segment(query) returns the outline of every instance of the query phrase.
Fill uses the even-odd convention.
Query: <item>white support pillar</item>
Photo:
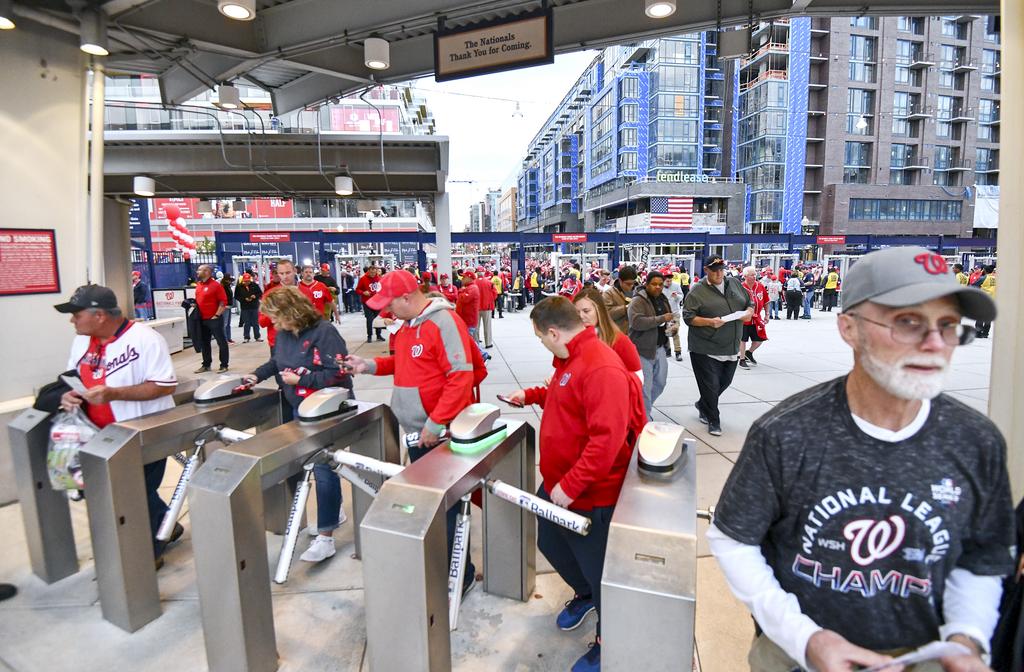
[[[452,272],[452,252],[449,198],[448,193],[439,193],[434,195],[434,217],[435,221],[438,274],[448,274],[451,278]]]
[[[1015,504],[1024,494],[1024,387],[1020,384],[1024,379],[1024,308],[1024,276],[1020,263],[1024,256],[1024,233],[1019,214],[1024,211],[1024,165],[1017,158],[1024,155],[1024,126],[1018,122],[1024,117],[1024,66],[1024,4],[1017,0],[1003,0],[1001,20],[1002,49],[1001,62],[1003,75],[1000,117],[1007,123],[1001,126],[1000,153],[1000,211],[998,237],[997,299],[998,317],[996,322],[989,404],[990,415],[1002,431],[1008,446],[1010,475]]]
[[[104,265],[104,157],[105,69],[102,63],[94,61],[92,87],[90,160],[89,177],[89,227],[87,257],[87,281],[96,284],[105,284]]]

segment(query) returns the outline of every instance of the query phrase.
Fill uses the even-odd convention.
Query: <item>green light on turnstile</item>
[[[474,442],[468,443],[463,443],[452,439],[449,444],[451,450],[456,453],[463,454],[474,454],[493,446],[507,437],[507,428],[502,428],[493,434],[484,437]]]

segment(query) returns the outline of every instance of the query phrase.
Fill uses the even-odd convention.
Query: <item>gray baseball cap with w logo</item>
[[[888,307],[906,307],[923,303],[946,296],[956,296],[965,318],[991,322],[996,316],[996,306],[989,294],[975,287],[960,285],[943,257],[922,247],[909,246],[888,248],[869,253],[855,262],[842,280],[841,288],[843,313],[866,301]]]

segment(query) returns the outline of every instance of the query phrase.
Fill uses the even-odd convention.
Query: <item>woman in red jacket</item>
[[[595,328],[600,339],[617,353],[628,371],[635,373],[643,381],[642,364],[636,347],[626,334],[621,331],[611,319],[603,300],[601,292],[592,286],[582,289],[573,301],[579,315],[584,324]]]
[[[464,287],[459,291],[455,312],[465,323],[470,336],[482,354],[486,362],[491,356],[481,347],[476,335],[481,312],[480,307],[481,302],[480,287],[475,283],[476,277],[474,273],[467,270],[462,275]]]

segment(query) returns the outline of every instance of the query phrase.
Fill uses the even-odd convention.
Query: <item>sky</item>
[[[441,83],[437,83],[432,77],[416,80],[412,84],[427,100],[436,122],[436,134],[450,137],[448,185],[452,231],[465,231],[469,222],[469,206],[482,200],[487,190],[513,184],[529,143],[598,52],[589,50],[558,56],[553,64]],[[522,116],[514,118],[517,100]]]

